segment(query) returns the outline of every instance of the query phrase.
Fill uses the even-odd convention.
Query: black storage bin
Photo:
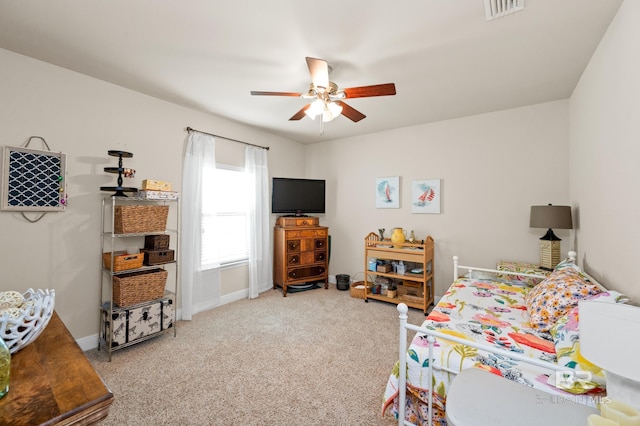
[[[350,282],[350,276],[346,274],[338,274],[337,276],[336,274],[337,289],[340,290],[344,291],[349,290]]]

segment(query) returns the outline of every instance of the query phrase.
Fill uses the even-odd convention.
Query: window
[[[219,242],[219,255],[218,261],[221,266],[248,260],[249,251],[248,226],[249,198],[243,195],[248,193],[248,181],[243,169],[224,165],[217,165],[216,169],[204,171],[203,177],[202,218],[202,253],[201,262],[203,269],[209,269],[216,264],[216,253],[211,249],[213,238]]]

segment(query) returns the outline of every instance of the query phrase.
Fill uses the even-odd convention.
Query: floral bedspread
[[[423,327],[461,338],[486,344],[505,350],[550,362],[556,362],[554,342],[550,334],[537,332],[530,327],[527,310],[524,304],[524,296],[530,288],[522,282],[493,279],[459,278],[449,289],[423,323]],[[562,395],[570,399],[583,398],[578,402],[593,406],[585,395],[572,395],[562,391],[549,384],[554,379],[553,372],[526,363],[522,363],[464,345],[438,339],[434,349],[434,377],[428,377],[428,348],[426,335],[417,333],[408,349],[407,366],[407,406],[405,419],[415,424],[426,424],[428,417],[428,381],[433,380],[434,397],[433,424],[446,425],[445,414],[447,391],[456,375],[436,368],[441,366],[458,372],[465,368],[478,367],[517,382],[543,390],[548,393]],[[392,412],[397,418],[398,371],[397,363],[388,380],[382,407],[383,414],[391,407]]]

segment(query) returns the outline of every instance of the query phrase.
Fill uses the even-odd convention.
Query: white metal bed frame
[[[433,377],[434,362],[432,362],[435,339],[437,337],[492,353],[501,355],[508,358],[524,362],[553,371],[566,371],[566,367],[561,367],[553,363],[531,358],[480,343],[472,342],[451,335],[428,329],[408,323],[408,306],[401,302],[397,307],[400,321],[399,352],[398,404],[398,425],[416,426],[409,422],[405,421],[406,403],[406,388],[407,340],[407,330],[426,334],[429,351],[428,377]],[[546,276],[533,274],[459,265],[459,256],[453,256],[454,272],[454,281],[459,277],[458,269],[466,269],[470,272],[477,271],[498,274],[524,276],[544,279]],[[428,380],[429,385],[428,390],[429,394],[428,409],[428,425],[432,426],[433,409],[432,380]],[[436,369],[456,375],[460,372],[439,365]],[[604,292],[604,287],[590,276],[585,273],[589,280],[599,286]],[[575,262],[577,252],[571,251],[568,254],[571,261]]]

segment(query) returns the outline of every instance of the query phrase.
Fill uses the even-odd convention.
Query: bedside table
[[[586,406],[557,395],[550,394],[538,389],[514,382],[478,368],[468,368],[459,373],[453,382],[447,396],[446,417],[449,425],[454,426],[472,425],[477,426],[507,426],[516,424],[520,426],[554,425],[561,426],[586,426],[588,415],[601,413],[595,408]]]
[[[502,271],[515,272],[545,276],[549,275],[552,271],[541,269],[539,265],[531,263],[522,262],[506,261],[502,260],[498,262],[496,269]],[[497,274],[498,278],[515,279],[526,283],[530,286],[534,286],[543,280],[542,278],[531,277],[515,275],[507,275]]]

